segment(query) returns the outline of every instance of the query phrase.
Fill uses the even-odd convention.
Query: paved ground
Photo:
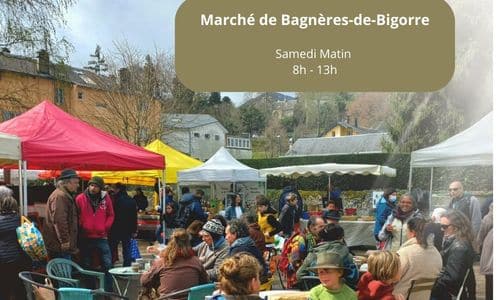
[[[479,272],[479,263],[475,263],[474,266],[474,270],[476,281],[476,292],[477,300],[485,300],[485,291],[484,293],[485,285],[485,281],[484,276],[480,275]],[[150,244],[148,241],[144,240],[138,240],[139,247],[141,254],[142,254],[146,253],[146,249]],[[273,289],[279,289],[279,283],[275,282],[273,285]],[[121,253],[119,253],[120,257],[120,262],[121,260]]]

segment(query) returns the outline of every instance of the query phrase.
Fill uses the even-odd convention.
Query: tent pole
[[[408,192],[411,192],[412,186],[412,172],[413,166],[411,160],[410,162],[410,170],[409,175],[408,188]]]
[[[429,196],[429,213],[433,212],[432,211],[432,195],[433,179],[434,167],[431,167],[431,175],[430,179]]]
[[[164,168],[162,171],[162,180],[163,188],[161,194],[159,194],[160,196],[160,201],[162,209],[162,216],[164,216],[166,211],[165,198],[166,200],[166,172]],[[163,220],[161,220],[163,228],[163,234],[164,232],[163,239],[163,244],[166,244],[166,225],[165,218],[160,218]]]
[[[23,200],[24,198],[23,193],[24,195],[22,180],[22,162],[20,159],[18,162],[18,176],[19,184],[18,182],[19,193],[19,197],[18,197],[20,209],[21,214],[24,214],[24,204]],[[9,170],[4,169],[4,172],[8,171],[9,172],[11,171]]]
[[[27,162],[25,161],[23,161],[23,171],[22,169],[23,177],[23,198],[24,212],[25,216],[28,216],[28,209],[27,190],[27,170],[26,172],[27,166]]]
[[[331,191],[330,192],[331,186],[331,174],[329,174],[328,177],[328,191],[327,189],[328,197],[328,201],[332,200],[330,199]]]

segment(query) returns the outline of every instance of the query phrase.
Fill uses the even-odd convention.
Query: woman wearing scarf
[[[379,241],[385,241],[384,250],[390,250],[394,252],[398,251],[402,244],[406,242],[408,238],[407,235],[407,221],[413,217],[422,217],[419,211],[416,207],[415,201],[412,195],[408,194],[404,194],[398,204],[393,211],[378,234]]]

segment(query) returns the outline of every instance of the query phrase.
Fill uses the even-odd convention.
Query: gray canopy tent
[[[431,168],[431,173],[429,194],[429,208],[432,209],[432,192],[434,167],[452,167],[475,166],[489,166],[493,164],[493,112],[490,112],[480,120],[469,128],[442,142],[433,146],[414,151],[411,154],[409,181],[408,186],[409,191],[412,187],[412,172],[413,168]]]

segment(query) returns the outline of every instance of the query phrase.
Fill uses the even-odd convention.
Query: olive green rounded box
[[[186,0],[179,9],[176,16],[175,56],[176,72],[180,80],[188,87],[196,91],[405,91],[433,91],[444,87],[453,75],[455,59],[454,17],[451,9],[444,0],[357,0],[352,1],[332,0],[272,0],[209,0]]]

